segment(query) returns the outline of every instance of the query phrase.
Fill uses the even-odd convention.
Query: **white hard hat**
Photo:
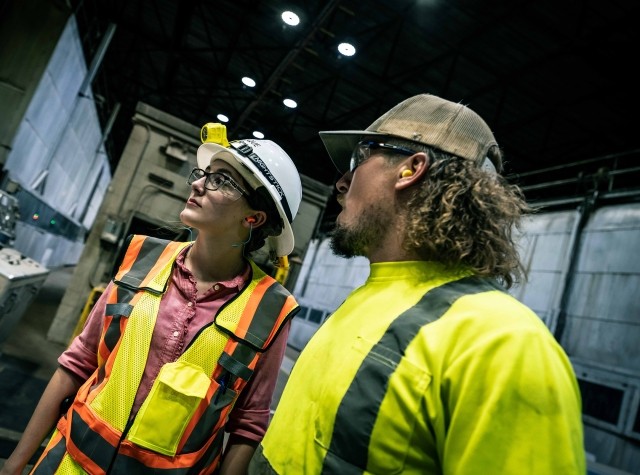
[[[231,142],[228,148],[215,143],[204,143],[198,148],[197,155],[198,168],[206,169],[213,161],[219,159],[226,162],[239,172],[252,189],[256,189],[260,186],[264,186],[273,200],[283,222],[283,229],[279,236],[269,236],[269,241],[277,256],[285,256],[291,253],[294,247],[294,237],[291,224],[298,211],[302,196],[302,187],[300,177],[292,160],[282,148],[271,140],[265,140],[246,139]]]

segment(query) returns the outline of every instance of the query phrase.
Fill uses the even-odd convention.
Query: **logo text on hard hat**
[[[276,189],[281,199],[284,195],[284,192],[281,187],[277,180],[270,171],[266,164],[264,162],[257,154],[253,153],[253,149],[248,143],[244,142],[234,142],[232,145],[241,153],[247,157],[259,168],[261,172]]]
[[[252,145],[259,149],[261,143],[250,140],[232,142],[230,145],[245,157],[249,158],[252,162],[260,171],[273,187],[279,195],[280,203],[285,214],[289,222],[292,222],[293,218],[286,196],[278,181],[261,158],[255,153],[254,154]]]

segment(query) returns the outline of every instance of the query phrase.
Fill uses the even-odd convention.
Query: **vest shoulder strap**
[[[214,324],[218,329],[231,336],[236,340],[259,352],[266,351],[286,322],[298,312],[299,308],[297,303],[289,291],[280,284],[272,277],[264,273],[254,262],[250,261],[252,268],[252,278],[250,282],[238,298],[228,304],[214,319]],[[224,318],[217,318],[222,314],[228,313],[240,313],[237,326],[231,327],[226,323]]]
[[[143,235],[132,235],[127,239],[128,245],[114,279],[115,283],[130,290],[144,290],[158,294],[165,293],[167,280],[155,283],[154,277],[185,247],[191,243],[187,242],[179,242]]]

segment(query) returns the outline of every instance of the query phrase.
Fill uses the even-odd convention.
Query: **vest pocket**
[[[201,367],[185,362],[177,361],[163,365],[154,383],[148,396],[143,403],[128,434],[127,439],[139,446],[144,447],[165,455],[174,456],[179,442],[195,411],[206,394],[211,382],[210,378],[203,371]]]

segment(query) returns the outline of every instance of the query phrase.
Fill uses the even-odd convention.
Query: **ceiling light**
[[[344,56],[352,56],[355,54],[356,50],[354,46],[349,43],[343,42],[338,45],[338,51]]]
[[[241,80],[243,84],[249,87],[255,87],[256,83],[253,79],[245,76]]]
[[[298,16],[294,13],[290,11],[286,11],[282,13],[281,17],[283,21],[287,24],[291,26],[295,26],[299,24],[300,20]]]
[[[215,117],[221,122],[228,122],[229,120],[230,119],[226,116],[222,114],[219,114]]]
[[[258,131],[254,131],[253,134],[254,137],[258,139],[262,139],[264,138],[264,134],[263,133]]]
[[[286,107],[291,108],[296,108],[297,106],[297,105],[296,101],[287,98],[283,100],[283,103]]]

